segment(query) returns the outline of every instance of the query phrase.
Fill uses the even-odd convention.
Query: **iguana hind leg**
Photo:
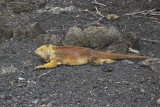
[[[117,61],[115,60],[109,59],[105,59],[105,62],[108,63],[113,63]]]
[[[94,65],[100,65],[106,63],[114,63],[115,61],[116,60],[108,59],[101,59],[97,57],[94,57],[90,58],[89,62]]]
[[[57,65],[61,65],[56,62],[57,61],[51,60],[50,62],[43,65],[37,66],[36,65],[36,69],[40,69],[53,68],[57,67]]]

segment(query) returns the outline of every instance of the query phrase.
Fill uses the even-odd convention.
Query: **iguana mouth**
[[[39,54],[40,52],[37,48],[35,51],[36,56],[37,55],[41,55]]]

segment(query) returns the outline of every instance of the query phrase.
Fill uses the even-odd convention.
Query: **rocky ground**
[[[88,106],[121,107],[125,106],[130,107],[158,107],[160,103],[160,59],[159,61],[160,53],[160,0],[145,0],[137,1],[130,0],[126,1],[122,0],[65,0],[1,0],[0,3],[0,81],[0,105],[3,107],[17,107],[22,106],[26,107],[31,106],[41,107],[65,106],[69,107],[82,106]],[[141,60],[137,59],[131,60],[121,60],[111,64],[104,64],[100,66],[95,66],[88,64],[81,66],[67,66],[63,65],[53,69],[39,70],[35,70],[35,66],[46,63],[44,61],[34,54],[34,50],[43,44],[66,45],[71,45],[82,46],[100,50],[106,50],[114,52],[135,54],[153,57],[158,59],[146,60]]]

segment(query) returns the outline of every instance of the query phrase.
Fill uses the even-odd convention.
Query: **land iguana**
[[[47,68],[54,68],[58,66],[56,65],[63,65],[61,64],[70,65],[82,65],[88,63],[90,63],[94,65],[100,65],[104,63],[112,63],[116,61],[114,60],[123,59],[134,58],[138,58],[147,59],[152,57],[140,56],[125,54],[114,53],[99,51],[87,48],[80,47],[74,46],[58,46],[48,45],[44,45],[39,48],[35,50],[35,54],[36,54],[46,61],[49,62],[43,65],[37,66],[36,65],[36,69]]]

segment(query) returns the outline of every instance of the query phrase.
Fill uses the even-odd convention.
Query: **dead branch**
[[[146,39],[142,39],[140,40],[146,41],[158,43],[160,43],[160,41],[158,40],[154,40]]]
[[[153,9],[149,10],[145,10],[137,12],[129,13],[124,14],[126,15],[132,15],[141,14],[145,15],[151,13],[152,13],[157,9]]]
[[[101,17],[97,19],[99,19],[97,22],[101,21],[104,17],[108,17],[103,15],[98,11],[98,9],[95,5],[96,13]]]
[[[150,13],[150,15],[156,16],[160,15],[160,12],[153,12],[155,13]]]
[[[48,71],[50,72],[44,73],[41,75],[36,78],[41,78],[41,77],[50,73],[51,72],[53,71]]]
[[[92,12],[90,11],[86,11],[91,14],[97,18],[99,19],[99,17]]]
[[[115,19],[119,18],[119,16],[112,14],[111,14],[107,16],[102,15],[101,13],[95,5],[96,13],[91,12],[88,10],[86,11],[85,9],[85,12],[88,12],[94,16],[99,19],[97,22],[101,21],[103,18],[107,18],[109,20],[117,20]],[[96,14],[97,14],[97,15],[96,16]]]
[[[159,18],[151,17],[139,16],[133,16],[137,18],[139,17],[147,19],[158,20],[160,20]]]
[[[11,2],[4,1],[0,2],[0,4],[28,4],[25,2]]]
[[[160,22],[156,21],[152,21],[153,23],[157,23],[160,24]]]
[[[96,13],[94,13],[88,10],[84,10],[84,12],[87,12],[91,14],[100,20],[96,21],[98,22],[101,21],[104,17],[108,17],[103,15],[98,11],[98,9],[95,5]]]
[[[95,7],[97,14],[101,16],[102,17],[106,17],[102,15],[98,10],[96,6]]]
[[[99,3],[95,0],[95,1],[91,3],[97,4],[103,6],[107,6],[105,4]]]
[[[156,12],[156,9],[153,9],[149,10],[145,10],[137,12],[129,13],[124,14],[127,15],[132,15],[133,17],[140,18],[138,17],[142,18],[154,20],[153,22],[152,20],[152,22],[160,23],[159,20],[160,22],[160,19],[155,17],[155,16],[159,16],[160,14],[160,12]],[[145,16],[147,15],[152,15],[150,16]]]

